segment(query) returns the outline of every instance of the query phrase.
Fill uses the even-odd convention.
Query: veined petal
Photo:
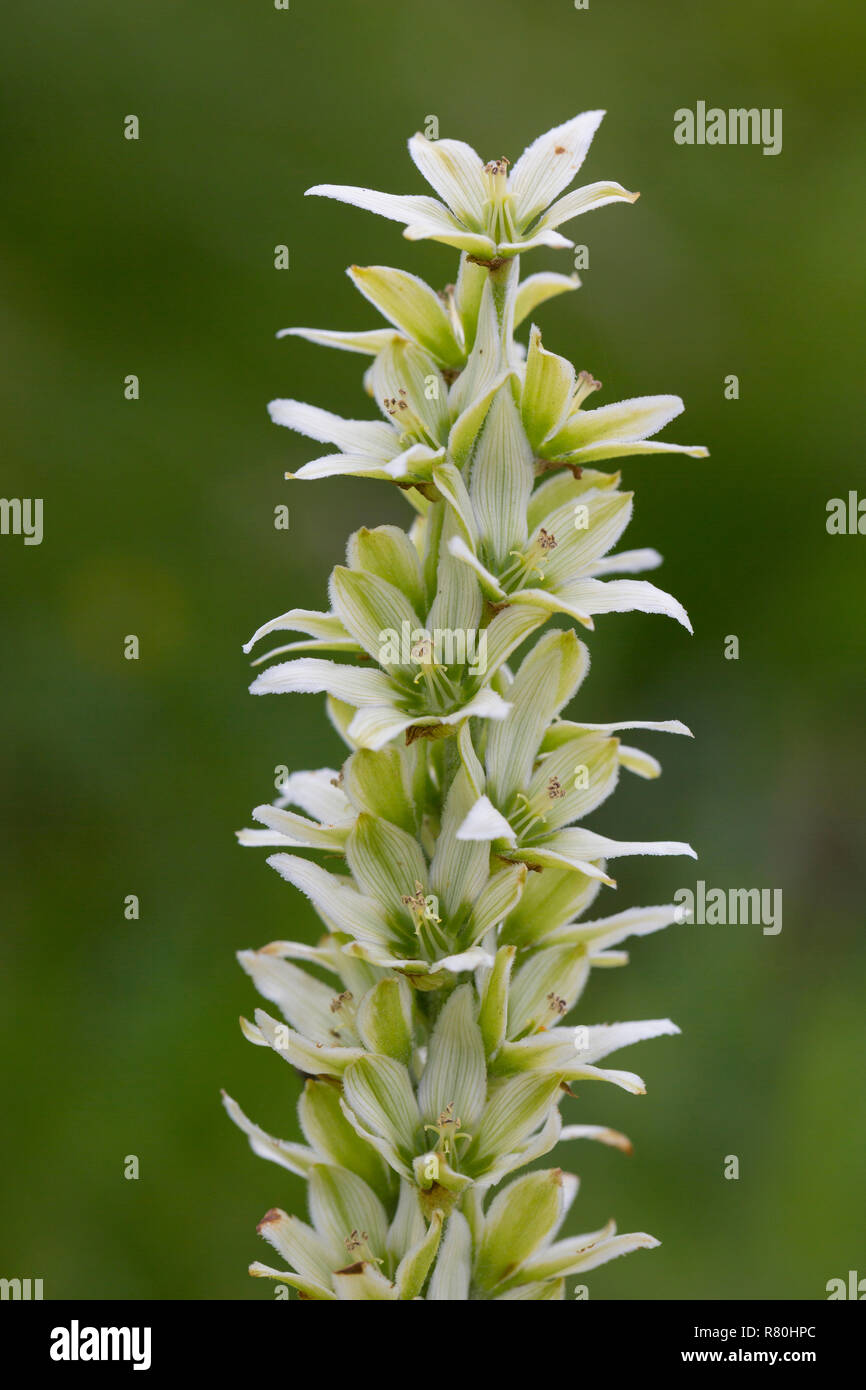
[[[316,1156],[313,1150],[303,1145],[273,1138],[248,1118],[235,1101],[223,1091],[222,1096],[223,1104],[230,1118],[248,1137],[251,1150],[258,1156],[276,1163],[297,1175],[306,1177],[316,1160]]]
[[[342,848],[351,823],[338,827],[324,827],[299,815],[271,805],[261,805],[253,810],[253,817],[269,828],[269,832],[257,841],[253,838],[257,832],[251,831],[242,839],[243,832],[239,833],[239,842],[249,844],[263,844],[290,845],[295,847],[314,848],[338,851]]]
[[[414,768],[417,760],[413,747],[401,748],[391,746],[376,752],[369,749],[360,749],[347,760],[344,772],[344,785],[347,796],[356,812],[364,812],[394,824],[411,834],[416,831],[416,811],[412,785]]]
[[[551,1246],[532,1257],[525,1263],[521,1271],[521,1278],[546,1279],[587,1271],[624,1254],[643,1248],[651,1249],[657,1247],[661,1242],[643,1232],[594,1240],[590,1237],[574,1237]]]
[[[623,442],[612,440],[589,444],[568,453],[567,460],[570,465],[584,465],[615,458],[663,453],[680,453],[696,458],[707,458],[710,452],[703,446],[688,446],[662,441],[652,441],[640,440]]]
[[[681,1030],[669,1019],[652,1019],[632,1022],[596,1025],[580,1030],[579,1046],[578,1050],[581,1061],[595,1063],[623,1047],[662,1036],[677,1036]],[[572,1029],[557,1029],[556,1032],[570,1033]]]
[[[251,694],[282,693],[319,693],[325,691],[340,699],[359,707],[387,704],[394,698],[394,688],[388,678],[382,671],[364,670],[354,666],[316,658],[302,658],[270,667],[257,676],[250,687]]]
[[[325,1297],[330,1296],[330,1276],[334,1253],[320,1235],[305,1223],[279,1209],[271,1209],[262,1219],[257,1228],[258,1232],[306,1281],[318,1286]]]
[[[379,751],[385,748],[390,741],[419,721],[416,715],[404,713],[390,704],[383,703],[378,706],[359,709],[348,726],[348,733],[353,746],[361,750]]]
[[[520,947],[531,946],[550,939],[550,944],[557,944],[550,938],[589,906],[597,895],[600,888],[599,882],[567,867],[549,864],[542,873],[529,874],[520,903],[507,919],[500,934],[500,939]],[[560,944],[569,944],[569,937]]]
[[[404,1066],[384,1055],[367,1054],[347,1068],[343,1076],[345,1102],[365,1127],[389,1141],[404,1159],[410,1158],[423,1149],[421,1117],[408,1072]]]
[[[540,547],[544,539],[542,530],[555,544],[542,562],[545,581],[550,587],[561,591],[588,573],[597,560],[617,542],[631,519],[633,494],[616,491],[585,493],[580,502],[569,501],[547,516],[533,540]]]
[[[671,905],[643,908],[632,908],[605,918],[582,922],[576,922],[556,927],[548,938],[552,944],[586,944],[591,953],[616,945],[630,936],[645,936],[679,921],[677,905]]]
[[[613,791],[618,780],[619,764],[619,746],[617,740],[588,732],[582,736],[566,741],[544,756],[535,769],[526,788],[527,809],[542,819],[540,823],[546,831],[551,831],[584,817],[599,806]]]
[[[567,470],[553,472],[535,488],[529,503],[527,518],[529,532],[534,533],[550,515],[569,503],[573,511],[575,502],[580,499],[586,500],[585,494],[605,491],[617,488],[621,476],[617,473],[609,474],[588,468],[583,470],[580,478],[576,478]]]
[[[556,1075],[524,1074],[493,1083],[488,1102],[474,1138],[464,1154],[463,1170],[477,1177],[483,1176],[500,1158],[519,1149],[520,1145],[543,1123],[556,1099],[561,1083]]]
[[[400,1296],[396,1288],[375,1266],[361,1261],[332,1273],[332,1281],[338,1301],[397,1301]]]
[[[476,1280],[482,1288],[490,1290],[516,1271],[556,1229],[563,1216],[563,1175],[560,1169],[530,1173],[508,1184],[494,1199],[485,1217],[483,1234],[478,1251],[475,1274]]]
[[[468,568],[451,555],[446,546],[440,546],[436,594],[427,618],[426,627],[431,634],[440,633],[441,657],[442,663],[461,685],[474,677],[481,683],[491,672],[489,653],[489,629],[485,630],[485,637],[481,639],[483,603],[478,584]],[[452,516],[446,516],[443,527],[443,540],[456,524]]]
[[[424,1121],[436,1126],[443,1114],[448,1113],[455,1124],[458,1120],[464,1130],[472,1131],[484,1107],[487,1087],[484,1045],[475,1015],[474,991],[471,985],[465,984],[454,990],[441,1012],[431,1039],[428,1058],[418,1089],[418,1104]]]
[[[330,767],[309,771],[301,771],[291,774],[279,788],[280,797],[278,805],[297,805],[309,815],[325,825],[335,825],[349,823],[354,819],[354,810],[341,786],[338,772]]]
[[[595,560],[591,566],[590,573],[594,576],[611,573],[637,573],[656,568],[663,562],[663,558],[659,552],[651,548],[644,548],[621,552]]]
[[[577,189],[561,198],[548,209],[538,225],[538,230],[549,230],[557,227],[581,214],[615,202],[634,203],[639,198],[640,194],[630,192],[617,182],[601,181]],[[538,234],[533,228],[533,235]]]
[[[551,298],[566,292],[579,288],[581,283],[580,278],[576,273],[568,276],[552,272],[541,272],[528,277],[520,283],[516,294],[514,318],[514,326],[518,327],[539,305]]]
[[[263,1010],[257,1009],[254,1016],[258,1028],[267,1045],[291,1065],[308,1074],[338,1076],[342,1075],[347,1066],[366,1055],[362,1049],[336,1045],[332,1046],[310,1041],[287,1025],[279,1023]]]
[[[347,272],[358,289],[382,314],[446,366],[455,367],[463,366],[464,354],[454,335],[447,313],[440,299],[424,281],[409,272],[384,266],[351,266]]]
[[[489,852],[486,845],[466,842],[460,834],[460,830],[473,802],[473,795],[467,775],[462,767],[455,776],[448,793],[430,872],[431,887],[444,906],[447,917],[453,917],[476,899],[488,881],[489,865]]]
[[[423,1238],[408,1251],[398,1266],[395,1277],[396,1286],[402,1299],[409,1300],[419,1297],[439,1247],[443,1221],[443,1213],[438,1209],[433,1212],[429,1226]]]
[[[488,969],[492,967],[494,957],[480,946],[473,946],[467,950],[438,960],[435,965],[436,970],[447,970],[451,973],[457,974],[475,971],[480,968]]]
[[[354,878],[362,892],[378,903],[383,913],[390,917],[405,918],[407,931],[412,932],[412,916],[406,907],[401,905],[401,897],[414,894],[416,882],[426,883],[428,875],[427,863],[416,839],[398,827],[362,812],[358,817],[346,844],[346,857]]]
[[[580,1029],[558,1028],[548,1033],[543,1031],[515,1042],[505,1041],[496,1062],[496,1071],[528,1075],[547,1072],[555,1073],[564,1080],[599,1080],[609,1082],[632,1094],[645,1095],[646,1088],[642,1078],[632,1072],[600,1068],[593,1064],[582,1060],[582,1054],[575,1046],[575,1038],[580,1036]]]
[[[496,601],[504,601],[507,597],[498,580],[481,562],[460,536],[453,536],[448,543],[449,552],[458,559],[472,568],[480,579],[482,588],[486,596]]]
[[[530,144],[514,165],[509,178],[508,186],[515,199],[521,226],[525,227],[571,182],[583,163],[595,133],[605,113],[601,109],[582,113],[568,121],[547,131]]]
[[[563,1127],[560,1136],[562,1142],[586,1139],[593,1140],[627,1153],[631,1153],[633,1149],[631,1142],[624,1134],[604,1126],[594,1125],[573,1125]]]
[[[691,730],[679,720],[652,721],[617,721],[609,723],[593,723],[571,720],[561,720],[550,726],[541,744],[543,752],[556,747],[572,738],[575,733],[583,731],[597,732],[607,736],[623,730],[641,729],[682,735],[693,737]]]
[[[506,563],[510,551],[521,548],[526,543],[526,509],[533,483],[534,467],[532,452],[521,425],[518,413],[507,387],[502,387],[493,400],[473,460],[469,490],[481,535],[495,561],[500,565]]]
[[[381,481],[393,481],[398,478],[407,478],[410,472],[404,454],[395,459],[362,453],[341,453],[328,455],[309,461],[296,471],[285,476],[290,479],[306,481],[341,475],[367,477]]]
[[[686,843],[669,841],[635,842],[616,841],[582,828],[571,828],[558,831],[547,843],[547,847],[565,855],[581,859],[594,860],[629,855],[685,855],[697,859],[697,853]]]
[[[387,919],[377,903],[315,864],[298,856],[277,853],[266,861],[284,878],[308,896],[330,929],[376,946],[390,946],[392,938]]]
[[[492,874],[487,884],[473,904],[466,930],[466,937],[470,944],[483,940],[489,932],[498,926],[520,899],[526,879],[526,867],[522,864],[514,864],[505,867]]]
[[[241,951],[236,954],[241,966],[251,978],[258,991],[264,998],[277,1005],[284,1017],[296,1030],[315,1042],[353,1046],[358,1044],[353,1028],[345,1026],[344,1019],[334,1012],[335,993],[333,989],[312,976],[308,972],[266,952]]]
[[[505,945],[498,950],[492,967],[484,984],[479,1015],[479,1023],[487,1057],[494,1058],[505,1037],[510,979],[517,948],[513,945]]]
[[[356,1174],[346,1169],[326,1164],[317,1164],[312,1169],[309,1180],[308,1195],[311,1216],[316,1230],[333,1250],[340,1252],[341,1259],[351,1260],[352,1256],[347,1243],[354,1233],[365,1232],[371,1252],[384,1255],[387,1237],[388,1222],[384,1206],[371,1188]]]
[[[381,1198],[389,1198],[389,1171],[377,1152],[362,1140],[348,1122],[340,1106],[340,1088],[329,1082],[311,1078],[306,1081],[298,1106],[299,1117],[304,1134],[320,1158],[341,1169],[346,1169],[358,1175]]]
[[[480,227],[483,223],[485,186],[483,162],[475,150],[465,142],[448,139],[430,140],[418,132],[408,142],[410,154],[416,166],[438,195],[460,220],[472,227]]]
[[[510,605],[503,610],[495,614],[487,629],[487,677],[491,677],[503,664],[513,652],[543,621],[543,617],[533,612],[527,612],[525,606]]]
[[[334,444],[347,453],[389,458],[394,454],[394,432],[386,422],[376,421],[347,420],[323,409],[292,399],[277,399],[269,403],[268,410],[272,421],[318,441]]]
[[[514,374],[513,368],[506,368],[485,382],[480,383],[478,392],[470,398],[469,403],[460,411],[451,428],[448,439],[448,454],[457,466],[462,468],[469,459],[489,410],[490,404],[495,395]],[[457,398],[453,395],[448,404],[454,406]],[[452,394],[460,383],[459,377]]]
[[[553,249],[569,249],[575,244],[557,231],[544,225],[542,219],[531,232],[521,235],[519,239],[513,242],[500,242],[498,248],[500,254],[506,256],[516,256],[539,246],[543,246]]]
[[[449,407],[452,417],[458,417],[481,398],[487,397],[494,382],[507,371],[508,365],[502,359],[501,332],[495,304],[490,276],[485,273],[478,311],[474,343],[464,369],[452,386],[449,395]]]
[[[476,521],[470,498],[460,471],[454,463],[446,460],[433,467],[433,480],[438,490],[450,507],[463,532],[465,540],[474,551],[478,536]],[[453,545],[449,544],[449,552],[454,555]],[[497,582],[493,580],[494,586],[498,588]],[[452,541],[460,538],[452,537]]]
[[[526,960],[514,971],[509,992],[507,1034],[509,1039],[520,1038],[525,1032],[541,1027],[551,1030],[559,1017],[573,1006],[582,991],[589,974],[590,965],[585,953],[579,946],[548,948],[528,954]],[[565,1063],[574,1059],[574,1049],[564,1057]],[[506,1050],[504,1044],[497,1063],[502,1063]]]
[[[632,398],[595,409],[575,411],[566,424],[551,442],[551,448],[557,452],[569,453],[584,446],[611,440],[619,442],[643,440],[655,434],[684,410],[684,405],[680,397],[672,395],[661,395]]]
[[[572,583],[560,591],[558,597],[572,608],[590,614],[636,611],[662,614],[673,617],[691,634],[693,630],[686,611],[674,597],[646,581],[628,580],[613,580],[604,582],[589,578]]]
[[[434,239],[489,259],[496,253],[495,243],[488,237],[468,232],[438,200],[422,195],[393,195],[355,186],[323,184],[307,189],[306,195],[324,196],[353,205],[405,224],[404,235],[413,240]]]
[[[278,1270],[259,1261],[254,1261],[249,1265],[248,1272],[252,1277],[271,1278],[297,1290],[309,1301],[335,1301],[336,1297],[332,1289],[325,1289],[324,1286],[296,1275],[290,1271]]]
[[[347,545],[347,563],[352,570],[365,571],[393,585],[407,597],[413,612],[419,613],[424,610],[425,602],[423,578],[418,551],[407,533],[397,526],[383,525],[371,529],[364,527],[352,534]]]
[[[569,408],[575,384],[575,370],[568,360],[543,348],[540,331],[533,325],[531,329],[521,401],[521,415],[530,443],[534,449],[538,448],[547,435],[555,433]]]
[[[516,844],[516,835],[507,819],[494,807],[488,796],[484,794],[475,801],[456,833],[456,839],[464,841],[488,842],[504,838],[511,844]]]
[[[249,641],[243,645],[244,652],[248,653],[261,638],[275,631],[300,631],[322,639],[340,641],[348,636],[339,618],[334,614],[302,609],[293,609],[268,621],[257,629]]]
[[[507,805],[514,793],[525,788],[545,729],[575,693],[588,670],[589,660],[587,649],[572,632],[549,632],[538,641],[522,663],[509,690],[510,715],[502,724],[492,726],[488,734],[486,760],[490,796],[500,805]]]
[[[384,1054],[407,1066],[411,1064],[413,1049],[413,1022],[412,991],[403,976],[381,979],[364,997],[359,1004],[356,1022],[359,1035],[369,1051]]]
[[[620,743],[617,755],[619,764],[633,773],[646,779],[654,779],[661,775],[662,768],[660,762],[653,756],[641,750]]]
[[[447,1220],[444,1237],[440,1246],[437,1260],[430,1282],[426,1299],[434,1301],[462,1301],[468,1298],[471,1275],[471,1263],[472,1241],[470,1229],[465,1217],[458,1211],[453,1211]]]
[[[332,605],[346,628],[372,658],[391,674],[413,675],[416,670],[408,651],[402,649],[410,644],[401,640],[405,631],[413,642],[412,633],[423,630],[420,619],[401,590],[378,575],[337,565],[331,575],[329,586]]]
[[[394,328],[383,328],[356,332],[290,327],[277,332],[277,338],[296,336],[317,344],[371,356],[375,356],[393,341],[397,334]]]
[[[435,446],[446,444],[450,424],[446,383],[432,357],[415,343],[399,337],[376,358],[370,370],[370,383],[380,408],[393,422],[393,427],[402,443],[431,443]]]

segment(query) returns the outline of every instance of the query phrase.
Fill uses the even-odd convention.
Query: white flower
[[[537,246],[568,247],[574,244],[554,229],[581,214],[613,202],[633,202],[639,197],[613,182],[596,182],[560,197],[582,165],[604,112],[588,111],[538,137],[512,166],[503,156],[487,163],[466,143],[448,139],[432,141],[418,133],[409,140],[409,150],[415,164],[442,201],[424,195],[399,196],[359,187],[324,184],[308,189],[308,194],[335,198],[405,224],[405,235],[409,240],[433,239],[457,248],[486,263],[510,257]]]

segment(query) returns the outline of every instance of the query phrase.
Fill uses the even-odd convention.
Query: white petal
[[[671,395],[632,398],[595,409],[575,411],[558,435],[554,447],[569,451],[608,440],[621,441],[638,441],[654,435],[684,410],[684,405],[680,397]]]
[[[454,974],[462,973],[476,970],[479,966],[487,968],[492,967],[495,958],[489,953],[479,946],[474,946],[467,951],[446,957],[436,962],[436,969],[445,969]]]
[[[442,204],[430,197],[413,195],[403,196],[384,193],[360,187],[325,184],[307,190],[307,195],[326,196],[364,209],[405,224],[405,235],[412,240],[428,238],[445,242],[467,252],[489,258],[495,254],[496,245],[489,237],[467,232]]]
[[[258,1156],[276,1163],[297,1175],[306,1177],[316,1159],[315,1153],[307,1146],[274,1138],[248,1119],[235,1100],[223,1092],[222,1096],[223,1104],[230,1118],[248,1137],[251,1149]]]
[[[630,192],[615,182],[598,182],[581,187],[566,195],[551,206],[541,220],[539,227],[545,229],[555,228],[581,214],[615,202],[635,203],[640,194]]]
[[[341,622],[334,614],[296,608],[270,620],[258,628],[248,642],[243,645],[243,650],[248,653],[255,644],[264,636],[276,631],[300,631],[326,640],[330,639],[339,640],[347,636]]]
[[[475,803],[456,833],[459,840],[490,841],[505,837],[511,845],[516,844],[516,836],[508,821],[493,805],[487,796],[483,795]]]
[[[316,693],[325,691],[342,700],[360,707],[387,703],[393,696],[393,686],[382,671],[364,670],[354,666],[315,658],[302,658],[297,660],[279,664],[262,672],[249,687],[252,694],[282,693]]]
[[[637,573],[656,568],[663,562],[663,558],[659,552],[651,548],[646,548],[622,552],[596,560],[591,566],[591,574],[596,575],[614,573]]]
[[[567,276],[553,272],[541,272],[528,277],[520,283],[516,296],[514,315],[514,327],[518,326],[542,303],[555,296],[578,288],[581,282],[577,273]]]
[[[615,580],[604,582],[592,579],[585,579],[569,585],[560,592],[559,598],[577,610],[592,614],[635,611],[667,615],[677,620],[690,634],[693,630],[687,612],[674,597],[646,581],[628,580]]]
[[[461,220],[474,227],[482,226],[484,209],[485,185],[482,160],[475,150],[464,142],[448,139],[432,141],[420,133],[413,136],[408,143],[410,154],[417,167],[439,196]]]
[[[516,201],[521,222],[524,226],[548,205],[571,182],[583,163],[594,135],[605,113],[599,109],[583,113],[541,135],[523,152],[511,171],[508,186]]]
[[[318,441],[331,443],[348,452],[390,457],[394,452],[394,431],[385,421],[365,421],[347,420],[323,409],[292,399],[278,399],[269,402],[268,411],[272,421]]]
[[[285,328],[276,334],[277,338],[296,336],[320,345],[330,346],[338,349],[375,356],[392,342],[397,335],[396,330],[391,328],[383,328],[358,332],[301,328]]]

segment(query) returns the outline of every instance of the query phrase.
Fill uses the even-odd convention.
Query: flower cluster
[[[440,199],[326,185],[310,189],[403,222],[407,238],[438,240],[461,251],[457,280],[440,294],[403,269],[352,266],[349,276],[388,324],[360,332],[302,329],[283,331],[371,358],[363,379],[383,418],[352,421],[292,399],[271,402],[272,420],[330,447],[289,477],[361,475],[398,485],[416,513],[408,530],[390,525],[356,531],[331,576],[327,611],[292,609],[260,627],[245,650],[276,631],[298,635],[260,658],[253,693],[321,692],[347,753],[342,766],[292,774],[275,803],[257,807],[240,842],[274,849],[268,864],[310,899],[326,931],[316,946],[278,940],[238,957],[266,1002],[242,1028],[252,1043],[270,1048],[308,1078],[298,1108],[305,1144],[270,1137],[227,1096],[226,1107],[257,1153],[308,1179],[310,1224],[274,1208],[258,1228],[288,1267],[251,1266],[311,1299],[559,1299],[567,1280],[627,1251],[658,1244],[644,1232],[616,1236],[614,1226],[558,1240],[578,1180],[556,1166],[502,1181],[551,1151],[559,1140],[593,1139],[628,1149],[625,1137],[595,1124],[564,1124],[559,1109],[575,1082],[599,1080],[642,1094],[640,1076],[600,1064],[625,1045],[678,1031],[668,1019],[585,1027],[574,1016],[592,967],[624,964],[623,942],[676,921],[672,904],[584,919],[618,855],[694,855],[687,843],[613,841],[583,823],[614,790],[621,768],[646,778],[660,773],[655,757],[620,740],[625,729],[688,734],[677,720],[597,724],[563,716],[589,669],[588,651],[569,621],[590,630],[598,614],[636,610],[689,620],[676,599],[636,575],[661,563],[655,550],[613,550],[630,520],[633,496],[597,465],[629,455],[707,451],[654,438],[683,408],[677,396],[644,397],[587,409],[601,383],[544,347],[535,325],[524,347],[514,332],[547,298],[578,287],[577,277],[543,273],[520,280],[519,253],[535,246],[570,246],[556,228],[582,212],[637,196],[608,181],[564,193],[583,161],[602,114],[589,111],[538,138],[512,167],[504,157],[486,163],[463,142],[412,137],[409,153]],[[532,637],[556,614],[566,624]]]

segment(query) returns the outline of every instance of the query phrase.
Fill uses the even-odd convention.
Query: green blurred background
[[[592,0],[586,12],[558,2],[426,3],[203,0],[124,5],[88,0],[6,11],[3,28],[3,495],[45,498],[44,544],[3,536],[3,968],[0,986],[3,1110],[0,1275],[44,1277],[46,1297],[271,1298],[244,1270],[261,1251],[253,1226],[268,1206],[299,1207],[301,1183],[253,1156],[218,1104],[222,1085],[271,1132],[291,1137],[299,1083],[289,1069],[243,1042],[235,1021],[255,1000],[232,952],[316,928],[311,910],[232,834],[271,792],[274,768],[331,765],[343,755],[317,696],[251,700],[241,643],[260,622],[293,605],[319,607],[350,529],[410,515],[396,491],[359,480],[290,486],[282,473],[312,456],[301,440],[268,424],[264,403],[285,394],[364,416],[358,358],[273,336],[285,324],[372,328],[379,320],[342,273],[349,262],[402,264],[440,286],[453,277],[455,252],[402,240],[397,224],[301,195],[319,180],[424,192],[404,142],[430,116],[488,156],[516,156],[534,135],[588,107],[609,110],[581,178],[614,178],[643,193],[635,208],[610,207],[564,229],[591,248],[583,289],[540,310],[546,343],[604,381],[603,400],[674,390],[688,406],[671,437],[710,446],[711,459],[627,459],[624,479],[638,491],[629,545],[658,545],[667,559],[659,580],[689,607],[695,638],[664,619],[630,614],[599,619],[580,712],[589,719],[682,717],[697,739],[645,739],[666,763],[660,784],[629,778],[591,824],[621,838],[689,838],[701,860],[626,861],[601,911],[668,899],[680,885],[782,888],[785,926],[776,938],[748,926],[679,926],[634,946],[630,968],[593,976],[579,1021],[673,1015],[684,1031],[615,1058],[647,1076],[646,1099],[587,1084],[566,1118],[621,1126],[636,1143],[632,1158],[589,1144],[560,1151],[584,1183],[569,1229],[591,1230],[608,1218],[658,1234],[664,1245],[589,1275],[592,1298],[823,1298],[827,1279],[866,1268],[863,1190],[863,538],[825,533],[826,500],[866,486],[859,430],[864,303],[859,65],[865,24],[860,4]],[[784,109],[784,151],[676,146],[672,112],[697,102]],[[525,268],[570,270],[569,254],[540,251]],[[125,634],[140,636],[141,660],[122,659]],[[127,373],[141,377],[140,401],[122,398]],[[123,920],[128,893],[140,895],[141,920]],[[278,503],[292,507],[288,533],[273,528]],[[276,244],[290,246],[291,269],[274,270]],[[121,134],[128,113],[141,119],[137,144]],[[126,1154],[139,1155],[140,1180],[123,1179]],[[723,659],[726,635],[740,637],[740,660]],[[722,395],[728,373],[740,377],[740,400]],[[729,1154],[740,1159],[739,1181],[722,1177]]]

